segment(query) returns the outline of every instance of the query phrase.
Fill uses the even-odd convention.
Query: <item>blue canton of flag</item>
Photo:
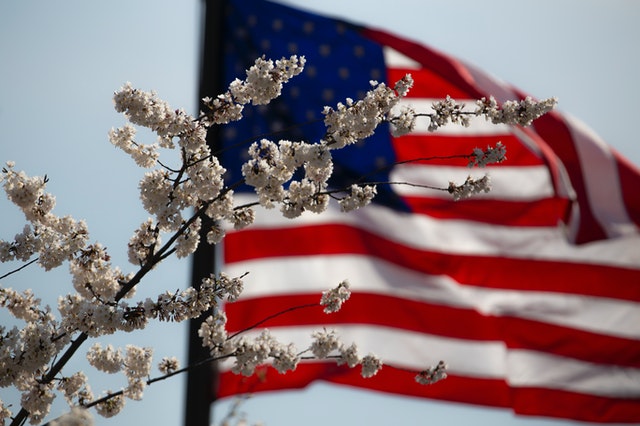
[[[227,84],[237,78],[243,79],[246,71],[260,55],[273,60],[294,55],[304,56],[307,60],[304,72],[285,85],[282,95],[267,105],[245,107],[243,120],[225,126],[222,133],[224,150],[222,154],[223,165],[228,169],[227,179],[230,183],[241,179],[240,166],[247,159],[245,153],[250,143],[263,137],[269,139],[314,142],[320,141],[326,132],[322,112],[325,105],[333,106],[349,97],[355,100],[362,98],[371,87],[370,80],[385,82],[387,77],[381,46],[361,36],[357,26],[260,0],[229,1],[226,32],[229,36],[225,45],[225,80]],[[333,188],[347,187],[365,175],[368,182],[387,182],[395,158],[388,127],[385,123],[365,142],[333,152],[334,164],[334,176],[330,182]],[[405,206],[387,185],[380,185],[375,201],[404,210]]]

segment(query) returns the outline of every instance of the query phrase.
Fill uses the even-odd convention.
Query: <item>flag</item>
[[[335,328],[345,342],[357,342],[362,353],[373,352],[388,363],[408,371],[384,368],[372,379],[362,379],[358,371],[326,362],[305,362],[283,376],[270,367],[249,378],[230,374],[230,365],[222,363],[217,395],[223,397],[240,393],[303,387],[317,380],[404,395],[512,409],[515,413],[599,422],[640,422],[640,199],[634,191],[640,184],[640,172],[579,121],[552,111],[529,127],[494,125],[477,118],[470,127],[450,126],[428,133],[428,118],[418,124],[414,133],[394,139],[385,124],[367,140],[334,153],[334,187],[345,187],[365,174],[373,182],[408,182],[441,187],[484,172],[467,168],[466,161],[450,157],[500,142],[507,147],[507,161],[488,167],[494,190],[475,198],[453,202],[448,193],[406,185],[381,185],[373,204],[347,215],[334,206],[321,215],[306,214],[295,220],[284,219],[277,210],[257,210],[255,225],[240,231],[230,230],[224,242],[224,270],[233,276],[247,273],[243,298],[226,306],[229,331],[243,330],[290,307],[318,302],[320,293],[348,278],[354,294],[340,312],[326,316],[321,308],[300,310],[272,318],[250,331],[256,333],[266,327],[276,336],[305,348],[314,329]],[[428,113],[433,102],[448,96],[468,103],[492,95],[499,101],[525,98],[523,93],[468,64],[426,46],[383,32],[262,0],[230,0],[226,15],[225,74],[228,82],[239,76],[261,55],[274,59],[295,54],[307,57],[305,71],[287,84],[281,97],[269,105],[245,109],[245,119],[222,128],[223,148],[220,154],[230,182],[237,181],[248,144],[261,138],[318,141],[324,133],[322,107],[364,95],[373,80],[392,84],[409,72],[416,83],[403,102]],[[414,383],[413,374],[441,360],[448,364],[448,378],[429,387]],[[238,189],[237,200],[252,200]]]

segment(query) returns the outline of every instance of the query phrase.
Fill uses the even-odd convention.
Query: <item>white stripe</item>
[[[608,366],[597,364],[525,350],[510,350],[507,356],[508,382],[514,387],[551,387],[564,390],[597,395],[608,397],[635,398],[640,397],[640,369],[612,365]]]
[[[623,266],[640,270],[640,236],[635,235],[600,241],[577,246],[569,243],[562,228],[501,226],[462,220],[446,220],[436,219],[423,215],[397,213],[387,208],[372,204],[360,210],[346,214],[341,212],[334,205],[321,214],[306,213],[295,220],[283,218],[277,209],[269,210],[256,207],[256,221],[252,226],[256,228],[271,229],[288,228],[306,225],[341,224],[360,228],[401,244],[425,250],[432,250],[445,253],[489,256],[498,255],[511,258],[532,259],[542,259],[558,261],[571,261],[614,266]],[[235,194],[235,205],[246,204],[256,199],[247,194]]]
[[[480,342],[429,335],[379,326],[347,325],[339,325],[326,328],[336,330],[342,342],[348,346],[355,342],[361,356],[372,353],[391,365],[401,366],[419,372],[430,366],[435,365],[441,360],[446,360],[450,371],[465,376],[500,379],[505,377],[505,346],[500,342]],[[312,341],[311,334],[323,327],[305,326],[288,326],[268,329],[282,344],[294,343],[299,351],[308,348]],[[261,330],[253,330],[246,335],[256,336]],[[223,369],[230,369],[231,362],[222,363]]]
[[[531,201],[553,197],[554,193],[550,175],[546,166],[521,166],[515,167],[503,166],[486,169],[446,166],[435,166],[409,163],[395,166],[390,173],[390,181],[395,182],[404,182],[438,188],[447,188],[450,181],[459,185],[463,184],[468,176],[479,178],[487,174],[491,177],[491,192],[474,195],[474,198],[497,199],[511,201]],[[432,197],[447,199],[451,199],[451,195],[447,191],[404,185],[396,185],[393,190],[401,195]]]
[[[385,65],[389,68],[415,69],[417,70],[422,68],[421,64],[396,50],[386,46],[383,46],[383,52]]]
[[[638,233],[638,229],[628,216],[622,194],[616,161],[610,149],[603,140],[582,122],[569,116],[564,116],[567,126],[571,133],[580,161],[583,172],[582,177],[584,181],[588,199],[592,212],[610,238]]]
[[[382,260],[359,255],[342,255],[338,256],[310,256],[252,260],[226,265],[223,270],[232,276],[239,276],[249,272],[244,279],[245,288],[242,298],[254,298],[268,295],[303,294],[320,294],[345,279],[349,280],[353,291],[387,295],[447,306],[472,309],[486,315],[517,317],[607,335],[640,340],[640,310],[637,303],[614,299],[590,296],[536,291],[525,291],[490,289],[461,284],[446,276],[438,276],[418,273]]]
[[[472,137],[477,136],[494,136],[498,137],[511,134],[510,126],[502,124],[493,124],[482,117],[478,117],[472,116],[469,127],[465,127],[459,124],[454,124],[450,123],[439,128],[435,133],[439,135]],[[398,104],[392,109],[392,113],[398,113],[402,107],[409,106],[413,108],[416,113],[433,113],[432,104],[443,99],[409,98],[402,98]],[[415,135],[434,135],[434,132],[430,132],[428,128],[431,120],[427,117],[417,117],[415,130],[410,134]],[[459,103],[464,103],[466,106],[465,111],[474,111],[475,107],[475,100],[455,100]]]
[[[556,356],[529,351],[508,351],[500,342],[480,342],[423,335],[418,333],[382,327],[354,326],[341,326],[333,327],[337,331],[343,343],[349,345],[353,342],[357,344],[361,355],[373,353],[386,363],[414,370],[418,372],[443,360],[447,363],[449,372],[453,375],[493,379],[505,379],[515,387],[536,387],[566,390],[601,396],[640,398],[640,369],[593,364]],[[311,342],[311,334],[320,328],[299,326],[269,329],[271,333],[283,343],[294,343],[299,350],[307,349]],[[220,362],[221,371],[225,371],[231,368],[232,362]],[[248,335],[255,336],[260,331],[253,331]]]

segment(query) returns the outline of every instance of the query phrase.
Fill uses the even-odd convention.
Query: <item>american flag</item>
[[[306,348],[312,331],[324,327],[336,329],[344,341],[358,343],[361,353],[373,352],[390,365],[417,372],[444,359],[448,365],[448,379],[431,386],[418,385],[410,372],[385,367],[372,379],[361,379],[359,372],[327,362],[306,362],[285,376],[268,367],[250,378],[233,375],[223,362],[217,396],[301,387],[318,380],[419,397],[508,408],[517,413],[598,422],[640,422],[640,197],[636,196],[640,172],[577,120],[552,112],[527,128],[491,124],[476,118],[469,127],[450,126],[428,133],[426,117],[412,134],[393,139],[386,125],[365,141],[335,153],[335,187],[344,187],[366,174],[371,181],[409,182],[440,187],[484,172],[467,168],[466,160],[451,158],[500,141],[506,146],[508,161],[488,167],[494,190],[475,198],[454,202],[448,193],[405,185],[382,185],[373,204],[354,213],[344,214],[335,206],[322,215],[306,214],[295,220],[284,219],[277,210],[258,210],[256,224],[242,231],[230,231],[224,242],[224,270],[231,275],[248,274],[242,299],[226,306],[229,331],[242,330],[286,308],[318,302],[320,293],[347,278],[355,292],[340,312],[328,316],[319,308],[295,311],[259,324],[276,336]],[[325,132],[321,110],[348,97],[358,99],[370,88],[369,79],[393,83],[409,72],[416,83],[405,101],[419,111],[429,111],[432,103],[447,96],[473,105],[475,99],[492,95],[499,101],[524,98],[525,94],[465,63],[433,49],[384,32],[312,14],[263,0],[230,0],[227,7],[225,61],[227,82],[239,77],[262,54],[274,59],[295,54],[307,57],[306,71],[288,84],[281,97],[268,106],[246,109],[243,121],[225,126],[222,156],[231,183],[241,178],[239,168],[249,143],[260,138],[318,141]],[[249,202],[249,192],[237,196]]]

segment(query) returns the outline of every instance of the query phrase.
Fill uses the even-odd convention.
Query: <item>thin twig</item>
[[[4,275],[0,276],[0,280],[1,280],[13,274],[18,272],[23,269],[38,261],[39,259],[40,258],[36,258],[32,260],[17,268],[16,269],[6,273]]]
[[[297,310],[307,308],[320,306],[320,303],[309,303],[311,304],[300,305],[288,308],[284,310],[268,316],[264,318],[256,323],[237,332],[228,337],[227,340],[229,340],[239,335],[257,327],[270,320],[284,314]]]

